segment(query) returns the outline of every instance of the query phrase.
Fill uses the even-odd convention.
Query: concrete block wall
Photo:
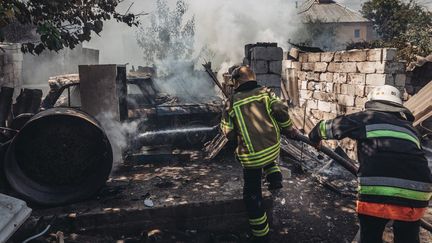
[[[243,64],[248,65],[254,70],[257,75],[257,80],[259,84],[271,88],[279,95],[281,94],[281,75],[282,71],[283,49],[278,47],[276,43],[258,43],[256,44],[252,44],[246,45],[245,50],[245,56]]]
[[[377,86],[388,84],[395,86],[404,93],[407,78],[404,62],[396,60],[396,49],[370,49],[368,50],[358,50],[331,52],[315,53],[299,53],[296,60],[285,60],[283,63],[283,69],[289,68],[297,70],[298,78],[299,106],[306,109],[306,113],[311,121],[315,124],[321,120],[332,119],[339,115],[354,113],[363,110],[369,92]],[[348,152],[351,157],[355,158],[353,141],[346,140],[339,144]]]
[[[22,67],[23,55],[20,50],[19,46],[15,44],[1,44],[0,46],[4,51],[0,51],[0,87],[4,86],[11,87],[15,88],[15,95],[17,95],[22,85]]]

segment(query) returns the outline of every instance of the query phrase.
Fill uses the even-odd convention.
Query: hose
[[[42,236],[48,232],[48,231],[51,227],[57,217],[56,214],[50,221],[50,222],[46,228],[41,232],[35,235],[28,238],[21,243],[27,243]]]
[[[320,152],[322,152],[331,158],[351,173],[356,176],[357,176],[358,167],[354,164],[355,162],[346,159],[336,153],[331,149],[325,146],[321,146],[319,149]],[[307,144],[313,146],[313,143],[310,141],[308,137],[307,137],[303,135],[299,134],[293,139]],[[432,224],[428,222],[421,218],[420,223],[421,227],[430,232],[432,232]]]

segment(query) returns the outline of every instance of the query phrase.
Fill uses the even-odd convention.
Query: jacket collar
[[[403,118],[411,122],[412,122],[416,119],[415,118],[411,111],[410,111],[405,107],[402,105],[396,103],[385,101],[367,101],[365,105],[366,110],[378,111],[385,112],[395,113],[402,117]]]
[[[256,88],[260,87],[262,86],[258,85],[257,81],[253,80],[251,81],[249,81],[241,85],[237,88],[235,89],[235,93],[245,91],[252,90]]]

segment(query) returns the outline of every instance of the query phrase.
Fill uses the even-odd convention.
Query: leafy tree
[[[138,25],[137,15],[127,12],[123,14],[116,11],[117,6],[121,0],[88,0],[84,1],[74,0],[4,0],[0,0],[0,42],[6,38],[14,40],[18,37],[8,32],[14,29],[23,31],[20,27],[34,29],[38,37],[35,41],[31,41],[23,43],[21,49],[24,52],[28,52],[38,54],[46,49],[56,51],[66,48],[73,48],[81,42],[90,40],[92,32],[98,34],[102,31],[103,25],[103,21],[113,19],[126,24],[129,26]]]
[[[140,32],[138,38],[138,44],[144,49],[144,58],[148,65],[152,65],[158,60],[163,60],[167,58],[171,58],[174,60],[191,60],[194,48],[195,21],[193,17],[186,19],[186,15],[188,7],[184,0],[177,0],[175,7],[172,11],[168,5],[167,0],[156,0],[156,11],[150,15],[150,22],[148,26],[140,28]]]
[[[365,17],[373,21],[375,29],[382,39],[382,41],[376,43],[381,44],[382,47],[397,47],[400,51],[400,56],[410,61],[415,55],[420,55],[424,56],[429,55],[432,51],[431,36],[432,38],[432,13],[414,0],[406,2],[399,0],[369,0],[363,4],[361,12]]]
[[[302,28],[298,29],[294,36],[293,41],[300,45],[312,47],[316,47],[320,48],[324,50],[329,50],[333,49],[338,45],[336,37],[337,32],[336,29],[336,24],[332,23],[327,23],[320,19],[314,19],[309,16],[307,16],[303,24]]]

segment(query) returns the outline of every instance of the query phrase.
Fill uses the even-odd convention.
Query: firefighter
[[[237,160],[242,164],[244,177],[243,198],[249,217],[249,222],[253,237],[253,241],[258,242],[267,242],[269,239],[269,228],[266,211],[262,203],[261,179],[264,172],[268,184],[268,190],[275,192],[282,188],[282,175],[279,167],[277,163],[280,151],[280,137],[281,133],[293,138],[298,131],[293,128],[293,124],[288,113],[288,107],[272,91],[265,87],[258,85],[255,73],[247,66],[231,67],[231,84],[234,85],[234,93],[230,100],[226,102],[222,116],[221,127],[224,134],[229,138],[237,137],[237,147],[235,152]]]
[[[432,177],[428,162],[422,149],[419,136],[413,125],[414,118],[411,112],[403,106],[399,90],[393,86],[385,85],[376,88],[370,92],[364,111],[344,116],[340,116],[332,120],[325,120],[316,125],[309,135],[310,140],[319,147],[321,140],[350,138],[357,141],[358,159],[361,165],[358,172],[359,180],[357,211],[360,224],[360,231],[361,243],[382,243],[382,236],[386,225],[390,220],[394,221],[393,226],[395,243],[413,243],[420,242],[419,238],[420,220],[424,215],[429,203],[432,193]]]

